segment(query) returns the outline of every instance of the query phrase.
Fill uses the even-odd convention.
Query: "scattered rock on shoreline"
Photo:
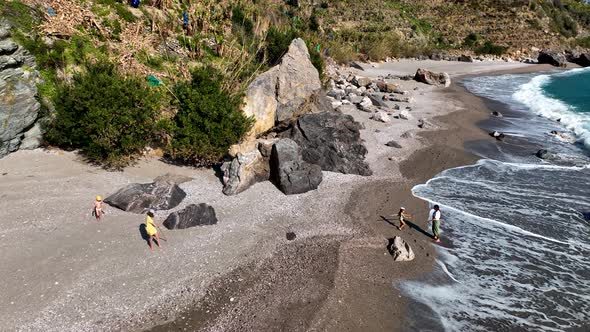
[[[541,149],[536,152],[535,156],[541,159],[548,160],[556,159],[557,156],[553,153],[552,153],[545,149]]]
[[[179,211],[171,213],[162,224],[168,229],[184,229],[197,226],[210,225],[215,225],[218,221],[213,207],[205,203],[199,204],[192,204]]]
[[[418,69],[414,77],[415,80],[419,82],[425,83],[430,85],[441,86],[447,87],[450,86],[451,82],[450,76],[446,73],[437,73],[424,69]]]
[[[503,117],[502,113],[501,113],[497,111],[493,111],[491,114],[492,116],[499,117],[499,118]]]
[[[572,144],[576,142],[576,137],[573,135],[568,133],[560,132],[554,130],[549,133],[556,138],[564,142],[566,142]]]
[[[395,236],[394,238],[389,240],[388,250],[393,257],[393,260],[397,262],[402,261],[411,261],[415,258],[415,254],[413,252],[412,248],[399,236]]]
[[[186,193],[177,185],[173,183],[164,181],[160,181],[151,183],[141,184],[136,183],[130,184],[105,199],[105,203],[125,211],[139,214],[144,213],[146,209],[165,210],[169,210],[179,205],[186,196]]]
[[[497,131],[493,131],[495,132],[490,132],[489,135],[499,141],[503,141],[505,137],[505,134],[502,133]]]
[[[376,111],[371,117],[371,119],[385,123],[387,123],[391,121],[390,117],[389,116],[386,112],[380,111]]]
[[[386,146],[391,147],[398,148],[402,148],[402,146],[398,143],[395,141],[392,140],[388,142],[387,141]]]

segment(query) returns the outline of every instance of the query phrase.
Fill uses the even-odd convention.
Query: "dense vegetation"
[[[192,72],[192,79],[188,82],[181,82],[175,88],[176,102],[178,109],[169,128],[172,139],[167,148],[170,155],[174,158],[179,159],[195,164],[206,165],[219,161],[225,154],[230,146],[238,142],[250,129],[253,123],[253,119],[247,118],[241,111],[243,93],[233,94],[222,88],[222,77],[215,69],[208,67],[203,67]]]
[[[131,77],[123,77],[113,64],[103,62],[86,64],[86,72],[73,75],[71,83],[62,82],[58,85],[56,95],[54,99],[55,113],[46,134],[46,139],[51,143],[61,147],[79,149],[92,161],[103,163],[108,166],[117,167],[124,165],[132,158],[137,155],[148,145],[154,141],[156,124],[160,111],[160,95],[151,90],[143,80]]]

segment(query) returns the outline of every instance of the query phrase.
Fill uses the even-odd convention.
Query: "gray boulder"
[[[192,204],[179,211],[171,213],[162,224],[168,229],[184,229],[197,226],[212,225],[217,224],[218,220],[213,207],[204,203],[199,204]]]
[[[354,85],[360,88],[361,87],[365,87],[365,88],[371,84],[372,82],[373,81],[369,78],[357,76],[355,76],[352,82]]]
[[[321,89],[321,83],[317,69],[312,64],[306,44],[300,37],[293,40],[287,52],[283,57],[279,66],[276,95],[278,103],[276,117],[276,123],[292,119],[293,115],[310,96]]]
[[[545,149],[539,149],[535,154],[535,156],[541,159],[548,160],[554,160],[558,159],[558,156],[555,154]]]
[[[40,146],[42,137],[41,125],[36,124],[38,119],[41,106],[37,99],[37,83],[38,73],[34,69],[36,65],[33,57],[30,53],[10,39],[9,27],[0,21],[0,158],[19,149],[33,149]],[[25,66],[31,68],[26,70],[21,67]]]
[[[243,112],[247,115],[255,117],[255,123],[251,132],[251,137],[265,132],[282,122],[288,122],[296,118],[301,107],[305,103],[317,92],[321,89],[321,83],[318,72],[311,62],[306,43],[302,39],[298,38],[293,40],[287,52],[283,57],[280,64],[272,68],[255,79],[246,90]]]
[[[395,91],[399,89],[399,85],[394,83],[391,83],[383,81],[377,81],[376,84],[378,88],[381,92],[389,93],[393,93]]]
[[[286,138],[279,141],[273,145],[270,161],[270,177],[280,191],[287,195],[304,193],[317,188],[322,180],[321,166],[311,164],[304,161],[302,157],[300,148],[295,141]]]
[[[388,249],[393,258],[393,260],[397,262],[400,261],[412,261],[415,257],[413,251],[409,245],[401,237],[397,236],[389,240],[389,244]]]
[[[302,148],[302,156],[305,161],[320,166],[322,170],[348,174],[371,175],[372,173],[369,167],[364,161],[367,150],[361,141],[360,134],[361,124],[355,122],[352,116],[334,112],[324,112],[320,113],[304,115],[300,117],[290,130],[281,135],[292,139]]]
[[[223,181],[224,184],[223,193],[227,195],[235,195],[244,191],[256,183],[268,180],[270,175],[270,171],[268,159],[264,157],[257,147],[256,149],[243,153],[238,153],[236,157],[231,161],[223,164],[222,169],[224,174]]]
[[[414,77],[415,80],[419,82],[425,83],[430,85],[441,86],[447,87],[450,86],[451,82],[450,76],[446,73],[437,73],[424,69],[418,69]]]
[[[374,106],[386,108],[389,106],[384,102],[382,96],[381,98],[377,95],[368,95],[368,97]]]
[[[179,205],[186,196],[186,193],[174,183],[163,181],[158,182],[140,184],[136,183],[130,184],[111,195],[104,200],[107,204],[125,211],[139,214],[144,213],[146,209],[163,210],[169,210]]]
[[[537,59],[539,64],[550,64],[557,67],[566,67],[567,65],[566,59],[564,55],[555,51],[547,49],[540,51]]]

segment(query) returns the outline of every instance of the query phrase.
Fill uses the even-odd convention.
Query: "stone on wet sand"
[[[397,262],[402,261],[411,261],[415,258],[415,254],[413,252],[412,248],[399,236],[395,236],[394,238],[389,240],[390,244],[389,243],[388,249],[393,258],[393,260]]]
[[[210,225],[215,225],[218,221],[213,207],[205,203],[199,204],[191,204],[179,211],[171,213],[162,224],[168,229],[184,229],[197,226]]]
[[[169,210],[179,205],[186,196],[186,194],[177,184],[164,181],[162,182],[155,182],[142,184],[136,183],[130,184],[111,195],[104,200],[105,203],[125,211],[140,214],[149,209],[160,210]]]

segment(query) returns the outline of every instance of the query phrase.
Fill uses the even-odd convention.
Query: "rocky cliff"
[[[37,148],[41,142],[41,128],[38,119],[41,106],[37,99],[37,85],[38,75],[34,58],[25,50],[10,38],[10,26],[5,23],[0,23],[0,158],[19,149],[30,149]]]

